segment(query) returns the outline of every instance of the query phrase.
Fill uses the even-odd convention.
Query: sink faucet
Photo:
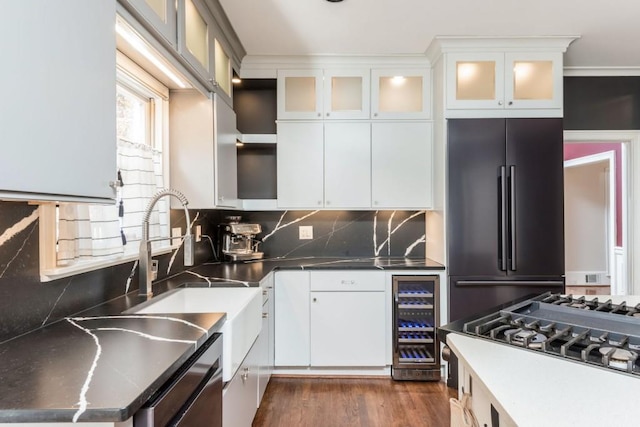
[[[152,210],[159,199],[164,196],[172,196],[177,198],[181,203],[184,209],[186,220],[186,232],[183,237],[184,241],[184,266],[193,266],[194,262],[194,249],[193,245],[194,241],[190,228],[190,216],[187,208],[188,202],[186,198],[181,192],[171,189],[162,189],[153,195],[144,212],[142,226],[142,238],[140,242],[139,255],[139,295],[149,297],[153,296],[152,287],[152,281],[157,277],[157,261],[153,261],[151,257],[151,241],[171,239],[168,237],[149,239],[149,222]]]

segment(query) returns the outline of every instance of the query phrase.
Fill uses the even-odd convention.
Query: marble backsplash
[[[0,201],[0,343],[17,336],[105,302],[109,300],[138,289],[137,262],[131,262],[48,282],[41,282],[39,272],[39,228],[38,207],[24,202],[10,202]],[[159,262],[159,278],[178,273],[184,269],[182,262],[182,249],[176,256],[172,253],[155,257]],[[213,256],[211,246],[206,239],[196,245],[196,265],[211,260]],[[194,211],[190,214],[196,225],[202,225],[204,235],[212,232],[208,215],[213,213],[204,211],[198,212]],[[171,211],[172,223],[181,225],[184,221],[184,212],[180,210]]]
[[[262,212],[241,212],[242,222],[260,223],[263,231],[259,236],[263,241],[259,247],[268,258],[281,257],[321,256],[330,257],[402,257],[425,258],[425,211],[262,211]],[[299,240],[299,226],[313,226],[313,238],[308,240]],[[219,220],[224,221],[224,214]]]
[[[39,272],[39,228],[38,207],[24,202],[12,202],[0,201],[0,343],[35,329],[47,325],[138,289],[137,262],[131,262],[48,282],[41,282]],[[368,257],[383,256],[423,258],[425,254],[424,236],[425,232],[425,211],[289,211],[249,212],[202,210],[190,212],[194,225],[201,225],[203,234],[211,237],[212,243],[217,241],[218,224],[223,223],[227,215],[242,215],[242,222],[257,222],[263,226],[261,249],[269,258],[312,256],[341,257]],[[184,271],[181,248],[178,252],[155,257],[159,260],[159,279]],[[196,265],[213,260],[212,244],[206,237],[196,245]],[[300,241],[297,230],[300,225],[313,225],[313,239]],[[171,215],[172,224],[182,224],[185,220],[183,210],[172,210]]]

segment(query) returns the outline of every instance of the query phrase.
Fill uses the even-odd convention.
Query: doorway
[[[629,179],[627,157],[629,141],[594,139],[581,140],[568,138],[565,132],[565,259],[567,292],[577,294],[602,294],[627,295],[630,289],[629,240],[627,193]]]

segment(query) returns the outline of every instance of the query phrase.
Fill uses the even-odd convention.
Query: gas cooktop
[[[614,304],[609,300],[601,301],[597,298],[589,299],[582,297],[565,296],[558,294],[546,293],[475,318],[454,322],[444,327],[445,332],[459,332],[502,344],[514,346],[629,375],[640,378],[640,364],[638,358],[640,351],[640,304],[629,307],[626,303]]]

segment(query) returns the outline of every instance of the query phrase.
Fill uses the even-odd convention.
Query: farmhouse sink
[[[223,382],[230,381],[242,362],[260,332],[262,324],[262,299],[261,288],[244,288],[184,288],[166,292],[127,311],[124,313],[151,314],[194,313],[226,312],[227,318],[220,331],[223,338]]]

